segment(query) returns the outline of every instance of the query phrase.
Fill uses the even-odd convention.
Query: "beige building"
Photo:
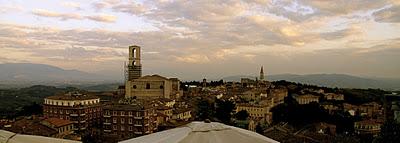
[[[180,85],[179,81],[175,78],[168,78],[157,75],[148,75],[146,76],[140,77],[140,78],[129,81],[126,82],[126,93],[125,97],[127,98],[136,96],[139,99],[146,99],[165,98],[175,98],[180,96],[180,91],[179,87]]]
[[[52,128],[58,132],[57,136],[56,137],[62,138],[66,135],[72,134],[74,129],[73,122],[69,121],[70,120],[65,120],[57,118],[47,118],[40,122],[44,125],[48,127]]]
[[[74,130],[79,130],[83,131],[90,127],[94,126],[101,123],[102,110],[99,97],[87,94],[82,94],[78,92],[70,92],[70,93],[51,96],[44,98],[43,111],[44,117],[49,118],[57,118],[74,122]]]
[[[326,99],[329,100],[344,101],[344,95],[342,94],[328,93],[326,93],[325,96]]]
[[[236,104],[236,113],[243,110],[247,111],[249,115],[249,117],[254,119],[257,118],[262,118],[266,121],[268,122],[271,121],[272,117],[272,113],[270,111],[271,106],[269,105],[264,105],[266,104],[260,105],[251,104],[245,103],[238,103],[240,104]]]
[[[127,67],[127,76],[125,86],[125,98],[136,97],[139,99],[143,99],[166,98],[178,98],[182,94],[180,90],[180,81],[176,78],[169,78],[163,77],[159,75],[150,75],[142,76],[142,71],[141,59],[140,46],[129,46],[129,63]]]
[[[308,94],[304,95],[300,95],[295,97],[296,101],[300,104],[308,104],[312,102],[316,102],[319,103],[319,96]]]

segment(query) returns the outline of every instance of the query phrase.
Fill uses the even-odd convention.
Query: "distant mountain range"
[[[400,90],[400,79],[382,78],[373,78],[361,77],[343,74],[310,74],[306,75],[286,74],[280,74],[278,75],[270,75],[266,76],[267,80],[272,81],[283,80],[300,83],[307,84],[329,87],[350,88],[379,88],[389,90]],[[222,78],[225,81],[240,81],[241,78],[248,78],[255,79],[256,76],[238,75],[236,76],[230,76]]]
[[[104,88],[110,89],[122,83],[122,79],[111,76],[108,76],[100,74],[89,73],[76,70],[67,70],[57,67],[43,64],[21,63],[7,63],[5,64],[0,64],[0,88],[24,87],[36,84],[59,86],[68,86],[83,87],[92,90],[100,90]],[[329,87],[352,88],[379,88],[389,90],[400,90],[400,79],[378,78],[374,78],[360,77],[342,74],[310,74],[306,75],[284,74],[278,75],[267,75],[266,77],[268,81],[284,80],[301,83]],[[250,78],[255,79],[256,76],[240,75],[223,77],[223,81],[240,81],[241,78]]]
[[[122,79],[117,79],[110,77],[98,74],[84,72],[76,70],[67,70],[57,67],[49,65],[42,64],[22,63],[8,63],[4,64],[0,64],[0,85],[13,84],[27,84],[25,85],[34,84],[56,85],[69,84],[80,84],[95,83],[114,82],[119,81]]]

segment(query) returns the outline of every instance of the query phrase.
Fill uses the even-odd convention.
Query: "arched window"
[[[150,84],[148,82],[146,85],[146,89],[150,89]]]

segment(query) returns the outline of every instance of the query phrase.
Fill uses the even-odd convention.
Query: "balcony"
[[[143,119],[143,117],[134,117],[134,119]]]
[[[145,126],[149,126],[149,124],[145,124]]]
[[[104,132],[111,132],[111,130],[108,130],[104,129]]]
[[[140,124],[135,124],[134,126],[138,127],[142,127],[144,125]]]
[[[136,134],[142,134],[142,132],[133,132]]]
[[[77,116],[79,115],[75,113],[71,113],[70,116]]]
[[[111,123],[107,122],[102,123],[105,125],[111,125]]]
[[[111,117],[111,115],[104,115],[102,116],[106,118]]]

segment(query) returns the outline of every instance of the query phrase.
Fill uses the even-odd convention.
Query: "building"
[[[398,94],[394,93],[390,94],[386,94],[385,96],[384,109],[384,117],[386,121],[393,121],[399,123],[400,123],[400,96]]]
[[[373,120],[369,119],[371,120],[367,120],[359,121],[354,123],[354,127],[355,133],[362,135],[367,134],[374,135],[372,136],[377,136],[380,132],[382,124],[382,123],[376,120]]]
[[[188,121],[190,120],[192,116],[191,113],[191,109],[189,108],[178,108],[174,110],[173,111],[172,119],[177,120],[184,121]]]
[[[129,81],[127,81],[126,86],[126,98],[135,97],[139,99],[146,99],[167,98],[176,98],[180,97],[181,92],[180,87],[180,81],[175,78],[169,78],[163,77],[159,75],[148,75]]]
[[[312,102],[316,102],[319,103],[319,96],[308,94],[304,95],[299,95],[294,97],[299,104],[308,104]]]
[[[272,113],[270,111],[271,106],[269,105],[263,104],[259,105],[246,103],[240,103],[236,104],[236,113],[243,110],[247,111],[249,115],[249,117],[254,119],[259,118],[263,119],[265,121],[270,122],[272,119]]]
[[[286,88],[282,88],[276,87],[277,88],[272,88],[268,90],[268,95],[273,98],[274,98],[274,106],[284,103],[285,96],[286,98],[288,95],[288,90]]]
[[[350,111],[352,110],[358,115],[370,117],[380,117],[378,116],[383,115],[383,110],[381,105],[375,102],[368,102],[370,103],[366,103],[359,105],[354,105],[346,103],[343,103],[343,107],[345,111]]]
[[[344,101],[344,95],[342,94],[328,93],[325,94],[325,99],[328,100],[340,101]]]
[[[3,129],[19,134],[36,135],[42,136],[51,137],[58,137],[58,133],[57,130],[42,124],[40,119],[36,118],[25,118],[16,121],[9,126]]]
[[[129,46],[129,60],[127,72],[128,72],[128,80],[138,79],[138,78],[142,76],[142,72],[141,57],[141,48],[139,46],[133,45],[134,46]]]
[[[267,95],[267,93],[263,93],[254,89],[250,90],[248,90],[241,93],[241,97],[247,101],[260,101],[262,97],[266,97]]]
[[[119,140],[136,137],[144,135],[154,133],[157,129],[157,113],[154,108],[155,107],[150,106],[146,106],[139,103],[138,102],[134,103],[129,103],[129,104],[121,102],[117,104],[107,105],[103,107],[104,115],[103,128],[104,134],[109,135],[117,136]]]
[[[72,121],[56,118],[49,118],[42,120],[41,123],[46,126],[52,128],[57,131],[58,131],[58,135],[57,136],[58,138],[62,138],[66,135],[72,134],[74,129],[73,122],[70,122]]]
[[[127,98],[134,97],[142,99],[166,98],[178,98],[182,95],[182,91],[180,89],[180,83],[179,79],[175,78],[169,78],[163,77],[159,75],[152,75],[142,76],[142,71],[140,47],[138,46],[129,46],[129,62],[127,68],[127,76],[125,86],[125,97]]]
[[[264,81],[265,79],[264,80],[264,75],[263,66],[261,66],[260,75],[259,79],[261,80],[259,81]]]
[[[52,96],[48,97],[44,99],[43,110],[44,117],[49,118],[57,118],[72,121],[74,124],[74,130],[83,131],[90,127],[101,124],[102,110],[100,102],[100,98],[92,95],[82,94],[78,92],[70,92],[70,93]]]

